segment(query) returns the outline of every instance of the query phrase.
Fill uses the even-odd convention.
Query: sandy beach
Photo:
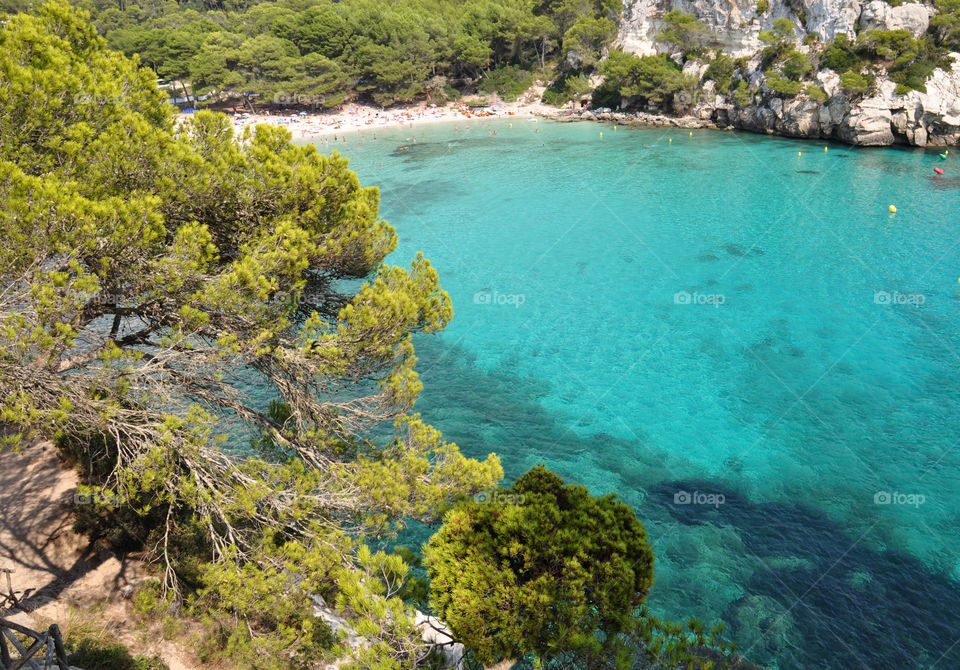
[[[399,108],[384,109],[356,104],[347,104],[338,109],[315,113],[309,113],[295,110],[258,114],[237,112],[232,118],[235,131],[239,132],[249,126],[261,124],[285,126],[296,140],[319,138],[340,139],[352,134],[372,132],[393,128],[410,127],[441,122],[480,122],[491,119],[520,118],[530,118],[551,108],[538,103],[524,104],[515,102],[498,104],[483,108],[471,108],[461,103],[453,103],[443,106],[424,104]]]

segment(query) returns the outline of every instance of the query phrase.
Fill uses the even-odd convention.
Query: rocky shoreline
[[[575,109],[537,110],[537,115],[561,122],[584,121],[602,121],[620,124],[690,129],[701,128],[745,131],[805,139],[832,140],[858,146],[884,146],[899,145],[923,147],[960,146],[960,54],[952,54],[955,62],[952,72],[937,70],[926,84],[927,92],[912,91],[905,95],[896,95],[893,81],[882,80],[875,95],[859,100],[849,98],[840,88],[840,77],[830,71],[819,72],[816,80],[829,97],[828,102],[820,103],[805,96],[786,99],[767,93],[757,96],[753,104],[742,108],[720,94],[698,102],[686,116],[674,116],[638,111],[620,111],[608,109]]]
[[[840,76],[828,68],[814,73],[809,84],[820,89],[819,100],[811,98],[807,89],[786,98],[771,91],[767,81],[768,64],[762,64],[763,32],[772,30],[777,21],[787,20],[795,30],[790,39],[792,49],[811,57],[828,42],[841,35],[852,42],[869,31],[898,31],[918,39],[926,35],[938,10],[933,0],[903,3],[880,0],[713,0],[626,0],[615,46],[635,55],[667,54],[683,67],[683,75],[695,81],[699,98],[692,103],[674,100],[673,109],[684,109],[684,116],[674,117],[657,114],[649,109],[630,113],[609,110],[562,112],[556,120],[608,120],[623,124],[704,128],[735,129],[807,139],[838,141],[860,146],[902,145],[924,147],[957,146],[960,142],[960,53],[951,53],[952,68],[935,70],[921,88],[899,96],[887,70],[890,63],[875,64],[876,82],[870,93],[849,95],[842,89]],[[731,92],[715,90],[716,83],[706,77],[708,63],[703,60],[686,60],[680,49],[660,39],[669,9],[690,13],[709,30],[706,46],[744,61],[740,75],[755,94],[749,105],[738,104]]]

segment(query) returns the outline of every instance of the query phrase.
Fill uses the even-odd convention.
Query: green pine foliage
[[[503,99],[507,101],[513,101],[529,89],[533,82],[533,74],[529,71],[523,69],[518,66],[506,66],[491,71],[482,78],[477,85],[478,91],[485,93],[496,93]]]
[[[615,34],[620,5],[612,0],[472,0],[454,3],[437,0],[399,0],[387,4],[378,0],[283,0],[145,4],[88,2],[96,26],[110,46],[130,56],[135,55],[173,85],[171,93],[184,94],[180,82],[191,82],[197,92],[256,93],[259,101],[318,106],[338,105],[347,98],[358,97],[383,105],[437,96],[434,78],[461,86],[464,81],[490,77],[493,71],[508,67],[545,71],[550,64],[561,69],[592,70]]]
[[[755,88],[752,87],[745,81],[741,79],[733,93],[734,100],[737,106],[742,108],[747,107],[753,104],[755,96],[757,92]]]
[[[704,74],[704,79],[714,81],[716,85],[715,89],[718,93],[726,95],[730,93],[733,83],[733,78],[737,68],[736,61],[730,56],[725,54],[721,54],[711,61]]]
[[[656,36],[659,41],[673,45],[683,52],[686,57],[701,55],[704,45],[710,37],[709,29],[693,15],[684,13],[676,8],[666,13],[663,18],[665,25],[661,33]]]
[[[796,95],[801,91],[801,86],[800,82],[794,81],[773,70],[769,70],[765,73],[766,77],[766,86],[772,92],[784,97],[791,97]]]
[[[843,91],[847,93],[856,95],[865,93],[871,89],[871,81],[867,76],[854,72],[847,72],[842,74],[840,84]]]
[[[625,99],[632,106],[649,106],[666,111],[677,111],[675,101],[678,94],[687,93],[691,98],[697,83],[691,78],[683,75],[681,68],[665,54],[640,57],[617,50],[611,50],[607,60],[602,63],[600,70],[605,78],[603,85],[598,89],[594,99],[611,100]]]
[[[805,92],[810,99],[820,103],[824,103],[828,101],[829,97],[826,92],[815,84],[810,83],[805,86]]]
[[[612,496],[594,499],[583,486],[566,486],[559,477],[540,466],[520,478],[507,492],[479,502],[464,502],[446,516],[444,525],[427,545],[426,560],[432,586],[432,604],[442,619],[476,652],[478,659],[487,664],[506,658],[519,658],[529,653],[548,659],[558,648],[578,652],[582,646],[592,652],[597,631],[612,636],[625,630],[653,583],[653,555],[644,529],[631,510]]]
[[[556,79],[544,93],[542,99],[547,104],[561,106],[567,102],[579,100],[583,96],[591,93],[591,86],[588,77],[580,72],[574,71]],[[597,102],[596,95],[593,102]]]
[[[905,94],[912,90],[925,91],[925,83],[937,68],[949,69],[952,64],[947,52],[956,31],[954,25],[944,26],[939,15],[931,21],[930,33],[915,39],[907,30],[869,31],[860,35],[855,43],[843,35],[838,35],[821,55],[820,67],[840,73],[844,90],[857,95],[870,89],[862,85],[866,78],[863,73],[866,68],[875,69],[881,65],[887,70],[889,78],[897,84],[897,94]],[[951,17],[949,4],[944,2],[944,11],[947,17]]]
[[[930,19],[930,30],[938,44],[952,51],[960,51],[960,0],[935,0],[934,3],[937,13]]]
[[[517,480],[511,488],[461,503],[446,515],[443,525],[426,546],[426,562],[431,582],[431,602],[435,610],[472,652],[470,660],[488,665],[504,659],[525,660],[536,667],[558,670],[622,670],[646,668],[718,668],[739,667],[732,648],[721,640],[723,625],[708,630],[696,619],[681,625],[656,619],[642,604],[653,583],[653,554],[644,529],[632,510],[612,495],[592,497],[583,486],[566,485],[560,477],[539,465]]]

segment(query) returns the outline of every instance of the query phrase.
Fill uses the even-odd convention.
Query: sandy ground
[[[445,106],[419,105],[386,110],[355,104],[344,105],[342,109],[314,114],[305,114],[292,110],[286,113],[262,114],[236,113],[233,117],[233,124],[236,131],[242,131],[245,127],[258,124],[283,125],[298,140],[320,137],[331,137],[341,138],[359,133],[375,135],[377,130],[393,128],[412,127],[441,122],[457,122],[466,124],[494,119],[517,118],[528,118],[553,109],[539,103],[514,103],[501,104],[479,110],[469,108],[461,104],[452,104]]]
[[[135,584],[146,575],[144,566],[136,560],[119,560],[111,552],[94,552],[86,538],[72,531],[72,508],[77,480],[76,473],[62,465],[53,446],[48,442],[25,447],[19,454],[0,452],[0,569],[10,569],[13,590],[20,603],[19,608],[0,609],[0,615],[37,630],[43,630],[55,621],[68,639],[72,628],[102,635],[105,640],[122,642],[133,652],[160,655],[172,670],[189,670],[195,666],[183,649],[157,635],[145,635],[142,627],[134,627],[130,601],[126,599]],[[0,592],[7,593],[6,576],[0,572]]]

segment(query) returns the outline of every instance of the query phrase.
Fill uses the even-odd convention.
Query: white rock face
[[[896,7],[891,6],[883,0],[873,0],[864,6],[860,15],[860,25],[861,31],[876,30],[908,30],[915,38],[922,35],[928,30],[930,19],[930,13],[926,6],[918,3],[906,3]]]
[[[422,639],[426,642],[432,644],[443,655],[443,667],[455,670],[463,670],[464,666],[463,659],[466,651],[464,645],[454,642],[445,623],[433,617],[417,611],[415,625],[420,630]]]
[[[691,113],[696,119],[724,127],[730,124],[747,130],[815,138],[835,138],[855,144],[872,145],[904,144],[941,146],[960,143],[960,54],[953,54],[954,65],[951,71],[937,70],[926,83],[926,93],[914,91],[902,96],[895,95],[895,83],[881,78],[876,96],[851,103],[840,87],[840,77],[828,70],[817,73],[816,81],[830,99],[821,105],[803,95],[785,100],[766,92],[747,108],[737,108],[730,97],[717,96],[709,84]],[[757,14],[756,0],[626,0],[616,46],[641,56],[671,51],[671,45],[658,43],[656,37],[664,27],[663,16],[674,8],[694,15],[715,34],[707,46],[750,59],[745,76],[751,86],[762,89],[765,79],[756,54],[763,46],[757,34],[771,29],[775,18],[789,18],[797,28],[798,45],[805,33],[815,33],[825,42],[841,34],[854,38],[859,30],[906,30],[918,37],[928,30],[932,10],[921,2],[908,2],[894,8],[882,0],[768,0],[769,10],[762,15]],[[704,64],[687,62],[683,68],[684,74],[703,79]]]
[[[674,8],[695,16],[715,33],[715,39],[709,46],[722,49],[738,57],[750,55],[763,46],[757,36],[761,31],[771,29],[774,19],[787,18],[794,22],[800,37],[808,33],[815,33],[824,41],[830,41],[839,34],[855,37],[858,24],[860,31],[906,29],[916,36],[922,35],[928,29],[931,10],[920,2],[908,2],[894,8],[883,0],[804,0],[789,3],[782,0],[768,0],[770,9],[762,15],[757,15],[757,0],[625,0],[620,31],[616,45],[629,52],[648,56],[666,48],[655,39],[664,26],[662,17]],[[805,21],[799,20],[801,12]]]
[[[623,18],[616,45],[626,51],[641,55],[651,55],[665,50],[667,45],[657,42],[656,37],[664,27],[663,16],[674,8],[694,15],[714,32],[715,38],[708,46],[722,49],[736,56],[750,55],[763,45],[757,37],[759,32],[771,28],[773,19],[777,14],[769,13],[761,19],[756,14],[756,0],[624,0]]]
[[[859,0],[804,0],[803,5],[805,10],[806,26],[806,32],[817,34],[822,40],[827,41],[831,40],[839,34],[845,34],[851,38],[855,36],[857,21],[861,14],[862,4]]]

